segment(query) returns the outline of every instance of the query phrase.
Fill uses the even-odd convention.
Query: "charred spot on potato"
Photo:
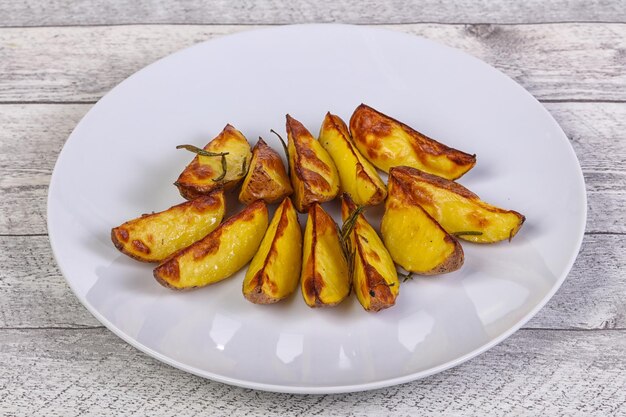
[[[117,236],[120,240],[124,242],[128,242],[129,236],[127,229],[120,227],[121,228],[113,229],[114,234],[116,232],[117,232]]]
[[[139,252],[146,254],[150,254],[151,251],[149,247],[144,244],[141,240],[133,240],[131,243],[134,248]]]
[[[223,198],[221,195],[221,190],[216,194],[212,194],[201,196],[191,201],[192,206],[199,212],[203,212],[209,210],[214,210],[218,207],[222,205]]]
[[[154,270],[154,275],[161,284],[167,283],[167,281],[178,282],[180,278],[180,271],[178,261],[174,259],[172,259],[160,265]]]
[[[219,233],[214,233],[210,235],[212,239],[207,239],[200,244],[191,247],[193,258],[195,260],[201,259],[205,257],[210,254],[216,253],[219,249],[220,245]]]

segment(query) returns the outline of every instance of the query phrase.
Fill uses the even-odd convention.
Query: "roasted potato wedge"
[[[483,202],[478,196],[459,184],[409,167],[393,167],[390,173],[396,180],[403,183],[413,199],[427,212],[449,233],[464,240],[479,243],[492,243],[512,238],[518,232],[525,220],[523,215],[515,211],[502,209]]]
[[[125,223],[111,230],[111,239],[116,248],[125,254],[137,260],[147,262],[160,262],[177,251],[189,245],[205,236],[218,227],[225,213],[225,201],[223,191],[217,190],[212,193],[172,207],[159,213],[147,214]]]
[[[413,198],[410,192],[403,183],[398,181],[394,176],[389,176],[388,193],[381,225],[381,231],[384,243],[394,261],[408,271],[423,275],[432,275],[455,271],[462,266],[464,259],[463,250],[457,239],[447,233]]]
[[[295,291],[298,285],[301,271],[302,247],[302,235],[297,213],[290,199],[286,197],[278,207],[258,250],[251,262],[246,274],[243,284],[243,295],[250,301],[257,304],[270,304],[285,298]]]
[[[252,156],[250,146],[243,134],[228,123],[221,133],[204,147],[205,151],[216,153],[228,153],[225,157],[225,165],[220,156],[207,156],[197,155],[181,174],[175,184],[184,198],[191,199],[199,195],[207,194],[217,188],[232,189],[246,174]]]
[[[241,190],[239,196],[239,200],[245,204],[249,204],[259,199],[263,200],[267,203],[277,203],[293,193],[292,187],[281,157],[268,145],[260,137],[257,143],[252,150],[252,157],[247,174],[243,181]]]
[[[301,280],[301,289],[306,304],[312,307],[334,306],[342,301],[349,295],[351,283],[347,262],[344,255],[336,223],[323,209],[318,203],[314,203],[310,206],[304,235]]]
[[[350,121],[350,128],[354,142],[359,150],[370,162],[383,171],[388,172],[393,166],[410,166],[449,179],[455,179],[460,177],[474,166],[476,162],[475,155],[471,155],[449,147],[434,140],[404,124],[362,103],[354,112]]]
[[[341,118],[328,112],[326,115],[320,130],[319,139],[322,145],[328,152],[332,158],[337,168],[340,179],[340,184],[343,191],[349,193],[356,204],[361,205],[377,205],[384,201],[387,193],[385,184],[369,161],[363,157],[355,146],[345,123]]]
[[[358,214],[349,236],[349,249],[351,256],[352,286],[359,301],[366,311],[378,311],[393,306],[399,291],[399,281],[395,265],[389,253],[377,233],[362,214]],[[342,198],[342,217],[344,222],[349,221],[351,216],[356,214],[357,207],[348,194],[344,194]]]
[[[294,205],[299,212],[306,212],[312,203],[329,201],[335,198],[339,191],[339,178],[337,170],[331,157],[323,147],[299,121],[287,114],[286,119],[286,127],[288,138],[288,149],[292,184],[294,189]]]
[[[201,240],[181,250],[166,260],[154,270],[154,276],[158,282],[167,287],[174,289],[184,289],[204,286],[215,283],[231,276],[249,262],[257,251],[268,226],[268,212],[266,204],[262,201],[258,200],[239,213],[229,218],[216,229]]]

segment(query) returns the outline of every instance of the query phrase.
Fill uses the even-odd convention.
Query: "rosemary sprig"
[[[270,132],[276,135],[280,141],[284,150],[285,155],[287,160],[287,174],[289,177],[291,173],[290,168],[290,162],[289,158],[288,147],[287,145],[281,136],[281,135],[272,129],[271,128]]]
[[[407,273],[409,274],[405,274],[398,272],[397,271],[398,276],[403,277],[403,282],[405,282],[409,280],[413,279],[414,275],[414,273],[412,272]]]
[[[213,182],[219,182],[223,180],[226,175],[227,171],[227,163],[225,155],[222,155],[221,158],[221,162],[222,172],[220,176],[216,178],[213,179]]]
[[[483,234],[483,232],[477,231],[458,231],[460,232],[456,232],[450,233],[456,237],[467,236],[479,236]]]
[[[364,206],[359,206],[349,215],[344,222],[341,229],[341,238],[345,240],[349,238],[350,233],[351,233],[355,226],[359,216],[364,210]]]
[[[212,157],[219,156],[224,157],[224,156],[229,154],[230,153],[226,152],[217,153],[205,150],[189,144],[182,144],[184,145],[180,145],[176,146],[176,149],[185,149],[196,154],[203,156]]]
[[[350,280],[352,280],[355,266],[356,250],[352,246],[350,235],[353,230],[360,215],[364,208],[363,205],[354,210],[343,223],[341,229],[337,226],[339,236],[341,245],[348,264]]]

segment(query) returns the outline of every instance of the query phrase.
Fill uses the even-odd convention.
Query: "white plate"
[[[499,343],[531,318],[557,290],[569,271],[581,245],[586,217],[586,197],[581,169],[565,134],[541,104],[515,82],[488,65],[461,52],[424,39],[390,31],[342,25],[304,25],[247,32],[196,45],[165,58],[131,76],[99,101],[77,126],[61,152],[51,180],[48,205],[48,231],[57,262],[76,296],[98,320],[131,345],[170,365],[210,379],[255,389],[301,393],[335,393],[379,388],[420,378],[459,364]],[[152,267],[120,255],[110,242],[110,228],[142,213],[161,210],[182,201],[172,183],[192,156],[173,147],[184,142],[203,145],[230,122],[253,143],[260,134],[278,151],[282,149],[269,128],[284,131],[284,115],[288,112],[316,134],[328,109],[346,119],[362,101],[449,145],[477,155],[478,165],[459,181],[489,202],[524,213],[528,220],[513,242],[484,246],[464,244],[466,259],[461,271],[433,278],[417,278],[402,285],[396,307],[374,314],[364,312],[353,296],[335,309],[308,309],[298,293],[276,306],[256,306],[241,297],[242,271],[222,283],[189,292],[175,292],[161,286],[152,277]],[[375,223],[381,209],[372,209],[368,215]]]

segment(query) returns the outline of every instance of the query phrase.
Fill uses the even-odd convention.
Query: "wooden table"
[[[626,414],[626,5],[623,0],[559,0],[551,3],[541,0],[460,1],[456,6],[437,0],[383,2],[378,0],[306,1],[297,6],[286,0],[190,1],[183,5],[164,0],[66,1],[0,0],[0,279],[0,415],[53,416],[179,414],[250,415],[416,415],[420,413],[454,415],[527,415]],[[97,322],[76,300],[56,267],[46,233],[46,199],[48,182],[59,150],[77,122],[101,96],[133,72],[169,53],[207,39],[267,25],[307,22],[337,22],[379,25],[440,41],[476,56],[502,70],[540,99],[565,130],[580,160],[586,180],[589,203],[587,231],[579,258],[560,291],[532,321],[502,344],[463,365],[427,379],[376,391],[343,395],[305,396],[266,393],[232,387],[193,376],[160,363],[129,346]]]

